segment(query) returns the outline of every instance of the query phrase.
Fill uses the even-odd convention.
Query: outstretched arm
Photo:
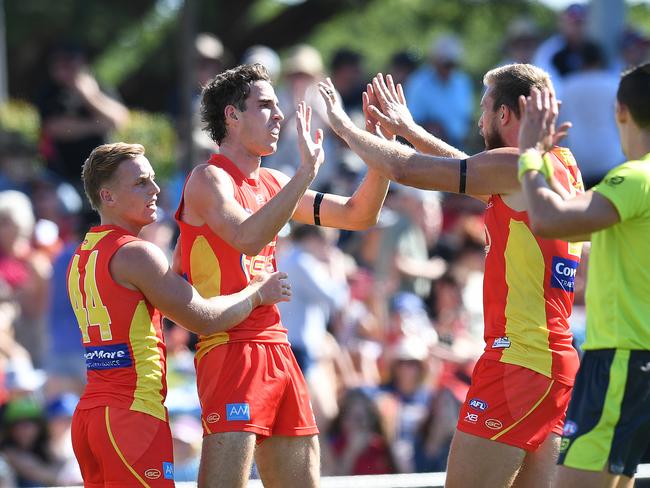
[[[140,290],[151,304],[175,322],[193,332],[204,335],[225,331],[243,321],[257,306],[266,305],[289,300],[291,293],[286,274],[278,272],[271,274],[257,277],[245,288],[237,293],[209,298],[203,298],[196,289],[171,269],[163,252],[155,245],[145,241],[135,241],[120,248],[111,261],[110,268],[113,279],[125,287]]]
[[[308,190],[300,201],[293,216],[294,220],[307,224],[315,224],[317,217],[320,225],[348,230],[364,230],[376,224],[388,190],[389,180],[379,172],[371,168],[359,186],[351,197],[347,197],[330,194],[319,195],[314,191]],[[280,172],[274,171],[275,178],[284,184],[288,181],[287,177]],[[368,102],[368,94],[364,92],[363,101],[365,113]],[[379,131],[376,126],[367,124],[366,129],[370,131]],[[309,137],[309,134],[302,134],[301,137]],[[300,144],[307,144],[307,139]],[[321,203],[316,203],[319,198]]]
[[[608,199],[596,192],[590,191],[572,198],[565,199],[551,188],[546,180],[553,180],[552,172],[546,165],[542,155],[552,147],[553,142],[563,135],[568,127],[564,126],[556,131],[555,124],[559,107],[552,94],[546,88],[541,92],[533,87],[530,97],[520,97],[519,103],[522,116],[519,137],[519,148],[521,155],[519,162],[519,174],[522,179],[522,185],[527,204],[529,218],[533,231],[540,236],[550,238],[567,238],[577,235],[586,235],[611,226],[620,221],[618,211]]]
[[[436,157],[419,153],[413,149],[397,142],[383,139],[360,129],[354,125],[335,98],[327,93],[327,89],[331,88],[331,80],[320,84],[321,94],[326,101],[330,123],[333,129],[369,166],[392,180],[402,184],[424,189],[452,192],[461,192],[461,158]],[[477,154],[467,159],[467,166],[465,182],[465,193],[479,197],[483,195],[512,193],[520,189],[517,177],[517,148],[501,148]]]

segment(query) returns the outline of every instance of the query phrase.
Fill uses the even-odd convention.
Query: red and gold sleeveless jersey
[[[79,408],[86,409],[102,406],[112,406],[142,412],[163,420],[167,418],[164,403],[167,391],[166,380],[166,349],[163,337],[160,312],[149,303],[141,292],[123,287],[112,278],[109,268],[110,260],[121,246],[138,239],[122,228],[115,226],[99,226],[91,228],[73,256],[68,269],[68,292],[80,329],[85,352],[88,382],[79,403]]]
[[[262,271],[273,272],[277,270],[275,252],[277,236],[256,256],[248,256],[235,249],[213,232],[207,224],[198,227],[187,224],[180,219],[184,204],[184,190],[179,207],[176,213],[176,219],[180,228],[181,256],[181,266],[184,277],[192,284],[203,297],[208,297],[239,292],[247,286],[253,276]],[[197,361],[215,346],[230,342],[257,342],[288,343],[286,330],[282,326],[277,306],[258,306],[244,321],[227,331],[200,337],[196,354]],[[257,179],[246,178],[233,162],[224,156],[214,154],[208,162],[222,169],[231,177],[236,201],[250,214],[258,210],[280,190],[281,186],[266,168],[260,168]]]
[[[534,235],[530,227],[527,211],[517,212],[508,207],[499,195],[492,195],[489,200],[485,216],[487,246],[484,283],[485,357],[507,363],[522,366],[571,386],[579,365],[578,355],[573,346],[568,320],[572,310],[575,274],[580,260],[581,244],[542,238]],[[581,176],[573,156],[568,149],[556,147],[551,153],[553,161],[555,178],[572,194],[583,191]]]

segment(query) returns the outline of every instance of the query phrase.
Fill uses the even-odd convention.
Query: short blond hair
[[[501,105],[505,105],[516,114],[518,118],[520,117],[518,100],[520,95],[529,96],[532,88],[537,88],[541,90],[545,88],[553,88],[549,73],[540,68],[530,64],[510,64],[488,71],[485,75],[483,81],[484,85],[492,87],[492,97],[494,101],[493,111],[496,111]]]
[[[119,166],[123,161],[141,156],[145,154],[145,150],[143,146],[139,144],[130,144],[122,142],[107,144],[96,147],[91,153],[85,162],[82,169],[82,178],[85,192],[90,203],[95,210],[99,210],[101,202],[99,193],[101,188],[107,181],[111,180]]]

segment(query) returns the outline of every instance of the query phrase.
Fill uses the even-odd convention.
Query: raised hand
[[[378,103],[374,94],[374,90],[372,84],[367,84],[367,88],[362,94],[362,107],[367,131],[376,135],[381,138],[393,140],[395,139],[395,135],[384,128],[381,127],[379,121],[374,115],[370,113],[369,107]]]
[[[330,123],[331,128],[340,136],[346,125],[352,124],[352,122],[344,110],[339,99],[338,98],[332,82],[330,78],[326,78],[325,82],[319,82],[318,87],[320,93],[325,102]]]
[[[287,279],[288,275],[282,272],[275,272],[270,274],[262,273],[255,276],[251,281],[249,286],[256,290],[259,295],[261,301],[260,305],[271,305],[280,302],[285,302],[290,301],[291,293],[291,286]]]
[[[312,109],[303,101],[299,103],[296,113],[296,123],[298,135],[298,142],[301,155],[301,165],[312,172],[314,177],[324,160],[324,151],[322,146],[323,138],[323,133],[322,129],[317,129],[315,135],[315,139],[312,139],[311,132],[311,123]]]
[[[531,147],[543,153],[552,149],[553,145],[565,136],[570,126],[569,122],[564,124],[559,129],[555,127],[559,109],[557,101],[551,91],[545,88],[541,91],[536,88],[532,88],[529,97],[519,96],[519,106],[521,117],[521,121],[519,133],[519,147],[521,154]]]
[[[404,136],[407,129],[414,124],[412,116],[406,104],[405,97],[401,84],[395,85],[391,75],[387,75],[385,79],[380,72],[372,79],[372,86],[376,103],[370,103],[368,107],[368,112],[371,118],[379,123],[384,134],[399,135]]]

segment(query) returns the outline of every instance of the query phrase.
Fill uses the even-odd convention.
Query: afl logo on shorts
[[[217,423],[220,419],[220,415],[217,413],[212,413],[208,415],[207,414],[206,421],[208,423]]]
[[[469,407],[475,410],[481,411],[485,411],[488,407],[488,404],[484,401],[480,399],[476,398],[474,398],[469,401]]]
[[[486,427],[487,427],[493,430],[500,430],[503,426],[501,422],[499,420],[495,419],[487,419],[485,422]]]
[[[146,478],[151,479],[156,479],[160,478],[161,474],[161,471],[157,469],[150,469],[146,470],[144,474]]]

